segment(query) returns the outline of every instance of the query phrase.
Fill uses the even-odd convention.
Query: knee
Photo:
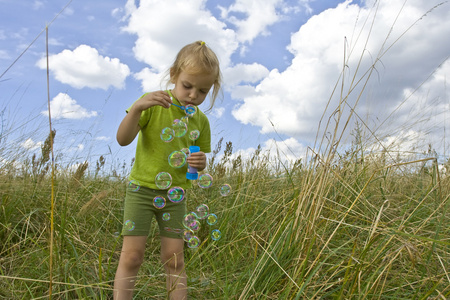
[[[142,265],[144,258],[144,253],[142,253],[138,251],[128,251],[126,252],[122,252],[120,260],[124,265],[126,268],[130,269],[134,269],[138,268]]]
[[[179,254],[173,253],[170,254],[168,253],[161,255],[161,259],[164,266],[172,270],[182,270],[184,267],[184,258],[183,254]]]

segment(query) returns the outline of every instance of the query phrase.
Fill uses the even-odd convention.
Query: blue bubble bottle
[[[197,180],[198,178],[198,172],[196,168],[189,166],[188,165],[188,170],[186,174],[186,178],[189,180]],[[201,151],[199,146],[190,146],[189,149],[190,153],[193,153]]]

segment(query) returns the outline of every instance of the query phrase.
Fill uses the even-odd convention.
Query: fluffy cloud
[[[396,111],[398,118],[407,117],[410,112],[404,109],[395,111],[397,107],[404,99],[404,90],[417,88],[450,53],[450,41],[442,38],[450,35],[450,11],[447,3],[430,11],[439,2],[435,1],[426,2],[417,0],[408,2],[400,1],[369,1],[362,7],[349,1],[340,4],[334,9],[329,9],[313,17],[291,36],[291,43],[288,48],[294,57],[289,67],[283,72],[273,69],[259,84],[252,86],[247,84],[242,87],[245,95],[233,111],[233,116],[242,123],[260,126],[262,134],[275,130],[279,133],[310,140],[315,139],[318,124],[327,122],[329,117],[333,120],[338,117],[334,112],[344,113],[344,117],[348,116],[350,111],[347,105],[354,105],[359,101],[357,112],[365,118],[370,115],[369,119],[388,117],[391,112]],[[431,78],[432,81],[441,81],[432,85],[437,89],[433,93],[436,97],[422,99],[424,106],[430,105],[439,95],[443,96],[443,80],[445,73],[440,78]],[[371,69],[372,73],[365,90],[369,93],[359,99],[359,95]],[[344,97],[348,95],[345,104],[337,111],[341,90]],[[343,70],[343,77],[338,78]],[[375,64],[375,69],[370,68]]]
[[[257,63],[249,64],[244,64],[240,63],[232,67],[226,68],[223,72],[223,80],[227,87],[230,89],[238,84],[243,83],[256,83],[267,76],[269,73],[268,69],[262,65]]]
[[[306,160],[307,148],[295,139],[293,138],[289,138],[281,141],[270,139],[264,142],[261,147],[261,152],[259,156],[263,161],[269,160],[271,162],[282,162],[287,165],[291,165],[300,159],[304,161]],[[231,160],[235,160],[239,155],[243,161],[250,161],[254,155],[256,151],[256,149],[252,147],[248,148],[239,150],[232,154]],[[219,160],[223,157],[221,156],[223,155],[219,156]],[[231,168],[231,162],[229,166]]]
[[[81,119],[93,117],[97,116],[97,111],[89,111],[82,107],[73,99],[68,95],[64,93],[60,93],[51,100],[50,105],[51,115],[53,119]],[[44,115],[48,116],[48,110],[40,112]]]
[[[30,138],[27,139],[27,140],[19,144],[22,146],[22,147],[28,150],[33,150],[38,149],[42,146],[42,142],[35,142]]]
[[[137,39],[133,50],[136,58],[152,67],[152,73],[160,73],[165,71],[170,65],[181,47],[197,40],[203,40],[214,50],[219,57],[223,66],[229,65],[231,55],[236,49],[238,45],[236,40],[234,31],[227,29],[225,24],[214,17],[205,7],[206,0],[194,0],[187,2],[183,2],[172,0],[145,0],[140,2],[140,6],[133,9],[129,8],[130,14],[128,25],[123,29],[127,32],[137,35]]]
[[[295,4],[291,7],[287,2],[289,1],[277,0],[237,0],[228,7],[219,6],[221,13],[221,17],[234,25],[237,29],[237,40],[242,43],[252,43],[255,38],[261,35],[270,35],[269,27],[283,19],[288,12],[297,12],[303,8],[304,8],[309,12],[311,12],[308,2],[311,0],[305,0],[299,1],[299,4]],[[241,18],[243,14],[245,18]]]
[[[125,80],[130,73],[129,67],[116,58],[111,58],[100,55],[96,49],[86,45],[81,45],[72,51],[67,49],[57,54],[51,55],[49,58],[50,71],[54,74],[56,80],[76,88],[98,88],[106,90],[111,86],[121,89],[125,87]],[[42,69],[46,69],[46,58],[43,58],[38,61],[37,66]]]

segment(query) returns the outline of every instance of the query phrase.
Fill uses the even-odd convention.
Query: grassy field
[[[450,178],[444,175],[450,172],[450,162],[439,162],[433,149],[410,158],[386,148],[376,151],[370,145],[380,146],[384,137],[377,137],[354,111],[377,64],[392,45],[383,45],[368,69],[348,76],[346,56],[341,76],[333,93],[340,94],[337,107],[327,106],[319,128],[317,141],[305,158],[286,163],[286,153],[266,153],[259,148],[248,158],[234,153],[232,142],[218,144],[209,161],[208,171],[215,179],[210,189],[195,187],[187,193],[189,211],[204,203],[219,217],[218,223],[212,227],[203,222],[198,235],[202,242],[198,248],[185,250],[190,299],[450,299],[450,213],[449,208]],[[48,299],[50,294],[52,299],[111,299],[113,281],[121,247],[122,210],[126,184],[126,168],[100,157],[97,162],[82,163],[74,170],[60,164],[57,153],[53,173],[50,134],[38,155],[20,151],[19,147],[0,147],[0,299]],[[145,262],[136,281],[135,299],[166,299],[164,270],[159,261],[159,232],[153,231],[149,239]],[[225,198],[219,194],[219,186],[230,183],[233,192]],[[209,236],[211,229],[220,229],[223,238],[214,242]],[[343,143],[343,136],[349,137],[350,125],[355,123],[354,141]],[[352,93],[351,105],[348,96]]]
[[[205,202],[220,220],[213,228],[221,229],[222,239],[213,242],[209,236],[210,226],[204,223],[199,233],[202,243],[198,249],[185,250],[190,299],[450,299],[450,239],[448,199],[450,185],[448,177],[440,177],[434,157],[426,157],[421,160],[399,163],[390,160],[389,153],[377,156],[367,156],[357,146],[340,153],[335,149],[305,161],[284,165],[281,157],[277,160],[271,159],[258,148],[250,159],[233,156],[232,143],[227,143],[223,157],[211,159],[208,169],[215,181],[210,189],[193,188],[188,194],[188,210]],[[126,179],[122,176],[104,173],[105,161],[100,159],[93,169],[82,163],[74,172],[54,172],[54,235],[51,241],[51,168],[47,142],[42,147],[42,155],[23,159],[20,169],[16,163],[3,164],[0,170],[0,299],[47,299],[52,278],[52,299],[111,299],[112,284],[118,261],[121,238],[117,233],[121,226],[121,218]],[[166,299],[164,271],[159,261],[158,233],[154,231],[149,239],[146,259],[136,283],[136,299]],[[219,193],[219,186],[225,183],[232,185],[232,193],[224,198]],[[50,269],[50,244],[53,248],[52,265]]]

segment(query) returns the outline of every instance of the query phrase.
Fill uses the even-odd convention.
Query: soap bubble
[[[189,242],[190,239],[194,236],[194,232],[188,229],[185,229],[183,233],[183,240],[187,242]]]
[[[189,248],[197,248],[200,244],[200,239],[196,236],[192,236],[187,243]]]
[[[184,199],[185,193],[184,189],[180,187],[174,187],[170,189],[169,189],[167,194],[170,201],[176,203],[180,202]]]
[[[185,214],[182,221],[184,227],[188,228],[189,229],[191,225],[192,224],[197,221],[197,217],[195,213],[191,212],[186,214]]]
[[[200,135],[200,131],[196,129],[196,130],[191,131],[189,134],[189,139],[193,141],[194,141],[198,139]]]
[[[191,117],[195,115],[197,111],[197,107],[191,104],[187,104],[185,108],[186,116]]]
[[[217,229],[213,229],[215,230],[212,230],[211,234],[211,238],[215,241],[219,240],[221,238],[221,234],[220,230]]]
[[[178,119],[175,119],[173,122],[172,127],[175,137],[182,137],[186,134],[187,130],[187,124],[182,121]]]
[[[197,220],[193,221],[193,222],[189,224],[188,229],[192,230],[193,231],[198,231],[200,228],[200,222]]]
[[[162,220],[166,221],[170,220],[170,213],[164,213],[162,216]]]
[[[220,194],[223,196],[227,196],[231,191],[231,186],[229,184],[225,184],[220,187]]]
[[[165,172],[161,172],[157,174],[155,178],[155,184],[158,188],[163,190],[167,189],[171,186],[172,182],[172,177],[169,173]]]
[[[213,180],[212,176],[208,174],[201,174],[198,178],[198,182],[197,182],[199,187],[204,188],[208,188],[212,186]]]
[[[160,209],[164,208],[166,204],[166,201],[164,197],[160,196],[156,196],[153,200],[153,204],[155,208]]]
[[[177,150],[175,150],[169,155],[168,160],[170,166],[174,168],[179,168],[183,167],[186,163],[187,156],[186,155],[184,152]]]
[[[173,129],[169,127],[165,127],[167,128],[162,129],[160,136],[162,141],[166,142],[170,142],[174,139],[175,133]]]
[[[211,213],[207,215],[206,220],[207,224],[210,225],[214,225],[216,224],[218,220],[217,216],[213,213]]]
[[[182,148],[181,151],[186,154],[187,158],[190,154],[190,152],[189,148]]]
[[[124,229],[128,231],[131,231],[135,229],[135,223],[133,221],[129,220],[127,220],[124,224]]]
[[[205,204],[200,204],[196,209],[195,214],[196,214],[198,219],[205,219],[207,216],[209,212],[209,207]]]
[[[182,121],[186,124],[188,124],[189,120],[189,117],[187,116],[183,116],[180,120]]]
[[[128,186],[131,190],[131,191],[135,192],[139,191],[140,187],[140,186],[139,182],[135,180],[131,180],[130,182],[129,180]]]

